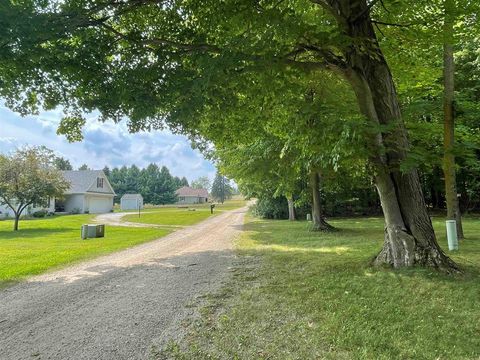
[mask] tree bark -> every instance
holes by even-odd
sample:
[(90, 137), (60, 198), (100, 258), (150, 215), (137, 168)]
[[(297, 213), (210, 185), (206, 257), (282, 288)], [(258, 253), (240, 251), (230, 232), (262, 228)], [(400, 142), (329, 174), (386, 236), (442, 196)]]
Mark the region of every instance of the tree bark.
[(397, 268), (416, 265), (433, 267), (450, 272), (459, 272), (457, 265), (445, 255), (437, 243), (432, 224), (427, 211), (417, 170), (413, 169), (405, 172), (400, 171), (400, 165), (405, 158), (409, 147), (406, 130), (402, 119), (396, 91), (389, 67), (380, 48), (374, 31), (366, 1), (341, 0), (330, 3), (336, 15), (344, 20), (339, 23), (344, 32), (352, 39), (352, 45), (345, 51), (346, 67), (343, 73), (354, 89), (361, 112), (375, 125), (384, 125), (387, 130), (371, 138), (372, 152), (370, 160), (376, 169), (375, 180), (385, 218), (385, 236), (383, 248), (374, 260), (374, 264), (387, 264)]
[(334, 227), (329, 224), (325, 221), (321, 201), (320, 190), (320, 177), (318, 172), (312, 171), (310, 174), (310, 184), (312, 192), (312, 231), (331, 231), (335, 229)]
[(296, 219), (293, 195), (289, 194), (287, 194), (288, 210), (289, 216), (289, 220), (291, 221), (295, 221)]
[(453, 44), (453, 26), (455, 5), (453, 0), (444, 0), (445, 12), (445, 18), (443, 31), (444, 33), (444, 51), (443, 55), (444, 65), (444, 154), (443, 168), (445, 181), (445, 192), (447, 212), (447, 220), (456, 220), (457, 233), (458, 239), (464, 239), (463, 229), (457, 193), (455, 159), (454, 153), (455, 139), (454, 131), (455, 127), (454, 110), (454, 67)]
[(18, 231), (19, 226), (19, 222), (20, 214), (15, 213), (14, 225), (14, 229), (12, 230), (17, 231)]

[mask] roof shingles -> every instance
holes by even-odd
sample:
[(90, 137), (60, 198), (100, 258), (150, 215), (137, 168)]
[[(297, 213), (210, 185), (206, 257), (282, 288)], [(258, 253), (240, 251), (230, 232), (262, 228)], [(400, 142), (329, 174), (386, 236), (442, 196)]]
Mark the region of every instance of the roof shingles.
[(188, 197), (203, 197), (208, 198), (208, 191), (205, 189), (196, 189), (189, 187), (185, 186), (175, 191), (176, 192), (177, 196)]
[(103, 170), (74, 170), (70, 171), (61, 171), (64, 177), (70, 184), (70, 188), (66, 192), (66, 194), (76, 194), (83, 193), (87, 192), (92, 184), (93, 184), (97, 177), (103, 177), (104, 175)]

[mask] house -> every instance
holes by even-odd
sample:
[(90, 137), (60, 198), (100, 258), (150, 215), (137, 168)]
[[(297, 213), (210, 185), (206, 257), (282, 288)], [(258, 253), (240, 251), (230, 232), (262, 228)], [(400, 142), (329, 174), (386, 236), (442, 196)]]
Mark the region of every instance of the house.
[[(105, 213), (113, 211), (113, 201), (115, 193), (106, 176), (102, 170), (79, 170), (77, 171), (62, 171), (62, 175), (70, 184), (70, 188), (65, 192), (63, 197), (59, 199), (53, 198), (48, 199), (48, 207), (40, 207), (36, 205), (32, 205), (26, 208), (22, 215), (29, 215), (38, 210), (46, 210), (50, 212), (83, 213)], [(0, 205), (0, 218), (14, 216), (13, 212), (7, 205)]]
[[(51, 213), (55, 212), (55, 203), (53, 199), (49, 199), (47, 207), (40, 206), (34, 205), (27, 206), (23, 212), (22, 210), (22, 215), (32, 215), (34, 212), (42, 210), (46, 210)], [(7, 205), (1, 205), (0, 203), (0, 219), (3, 218), (10, 218), (14, 217), (14, 213), (12, 209)]]
[(121, 197), (120, 204), (121, 210), (134, 210), (143, 209), (143, 198), (141, 194), (125, 194)]
[(185, 186), (175, 191), (178, 198), (177, 204), (199, 204), (208, 202), (208, 191), (205, 189), (196, 189)]
[(76, 171), (63, 171), (62, 173), (65, 179), (70, 183), (70, 187), (65, 193), (63, 199), (55, 199), (55, 212), (80, 213), (105, 213), (113, 211), (113, 201), (115, 193), (106, 176), (102, 170), (78, 170)]

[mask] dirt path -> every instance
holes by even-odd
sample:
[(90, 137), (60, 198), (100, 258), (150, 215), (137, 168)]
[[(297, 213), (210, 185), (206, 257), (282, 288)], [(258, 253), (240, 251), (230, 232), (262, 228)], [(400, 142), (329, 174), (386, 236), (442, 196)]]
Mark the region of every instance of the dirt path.
[(28, 281), (0, 291), (0, 359), (118, 359), (148, 359), (154, 349), (160, 346), (168, 338), (181, 336), (181, 321), (193, 311), (186, 306), (201, 294), (214, 290), (220, 286), (235, 258), (232, 249), (232, 241), (241, 231), (246, 208), (224, 213), (193, 226), (179, 230), (163, 238), (54, 272), (32, 278)]
[(103, 214), (96, 216), (93, 220), (93, 222), (98, 223), (115, 226), (136, 227), (144, 227), (167, 228), (171, 228), (176, 229), (185, 228), (185, 226), (175, 225), (160, 225), (140, 223), (135, 222), (123, 221), (122, 218), (127, 215), (131, 215), (135, 213), (106, 213), (108, 214)]

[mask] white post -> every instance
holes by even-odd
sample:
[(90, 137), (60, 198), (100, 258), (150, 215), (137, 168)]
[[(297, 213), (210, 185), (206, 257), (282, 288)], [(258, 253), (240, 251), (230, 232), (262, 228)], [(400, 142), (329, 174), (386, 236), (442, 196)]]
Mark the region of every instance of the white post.
[(446, 220), (447, 237), (448, 245), (450, 251), (457, 250), (458, 250), (458, 241), (456, 225), (456, 221), (454, 220)]

